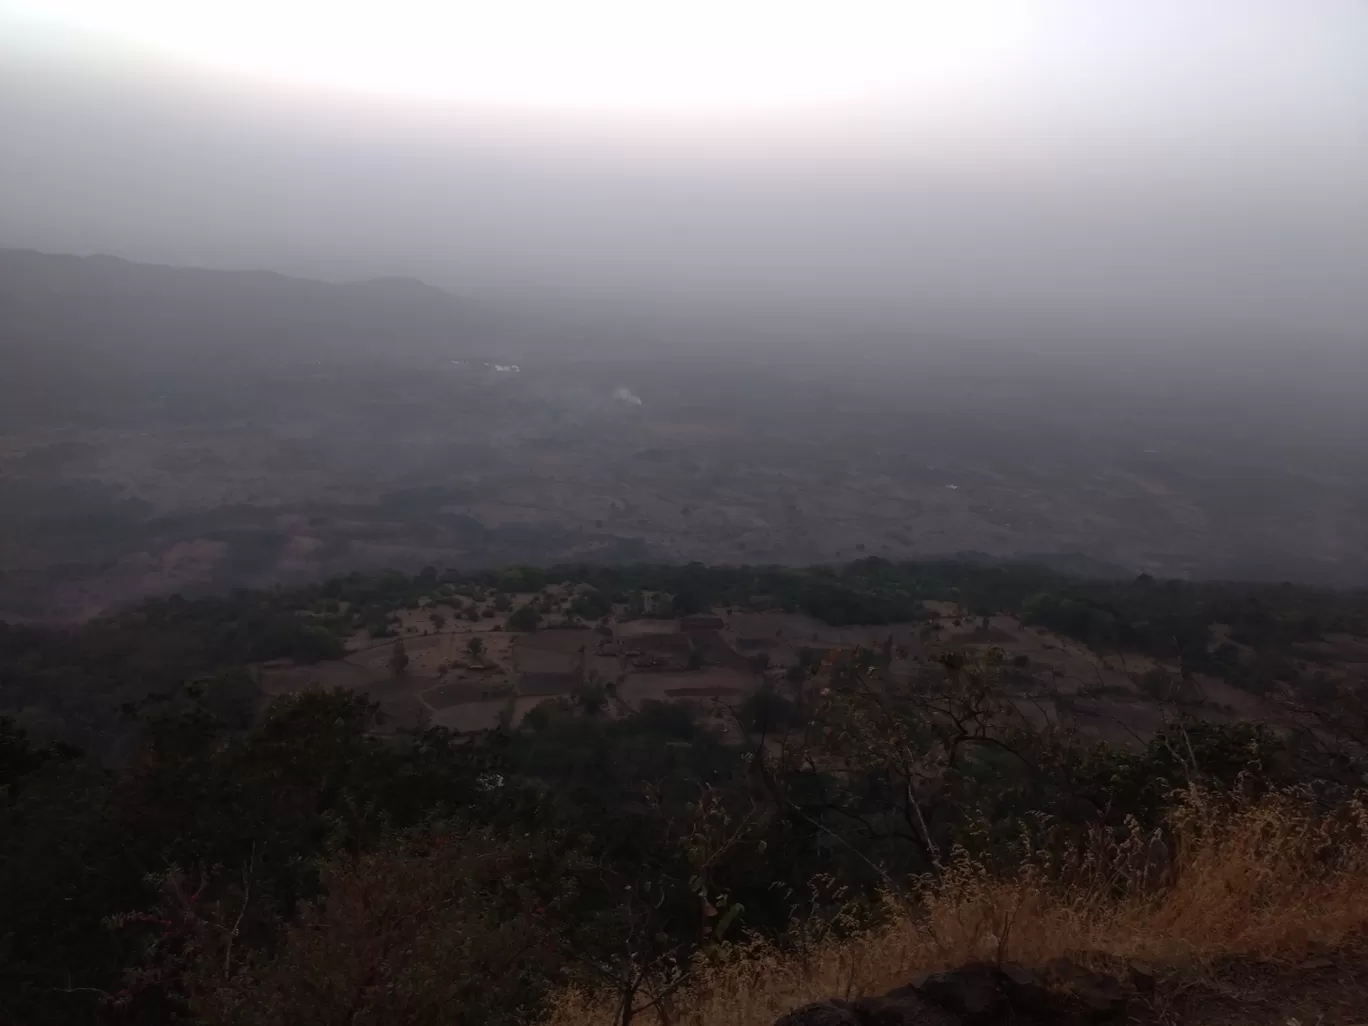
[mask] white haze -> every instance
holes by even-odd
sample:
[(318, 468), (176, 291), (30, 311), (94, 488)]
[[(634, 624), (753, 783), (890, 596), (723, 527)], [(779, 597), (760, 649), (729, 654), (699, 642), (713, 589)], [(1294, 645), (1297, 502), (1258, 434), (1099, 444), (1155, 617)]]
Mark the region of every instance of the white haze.
[[(797, 58), (821, 60), (820, 35), (768, 4), (766, 20), (745, 19), (724, 55), (691, 29), (697, 67), (647, 23), (632, 23), (600, 55), (607, 71), (569, 60), (526, 84), (496, 75), (503, 46), (513, 61), (518, 37), (506, 20), (454, 45), (448, 66), (431, 40), (415, 52), (413, 81), (402, 76), (404, 32), (388, 32), (374, 66), (347, 78), (348, 49), (298, 50), (304, 74), (289, 76), (289, 46), (308, 47), (304, 31), (235, 49), (196, 50), (180, 38), (138, 40), (135, 19), (61, 17), (72, 5), (0, 0), (0, 245), (219, 267), (260, 267), (335, 279), (410, 274), (473, 297), (556, 315), (735, 322), (838, 340), (858, 331), (917, 341), (946, 336), (1035, 343), (1054, 334), (1091, 347), (1164, 345), (1355, 353), (1368, 336), (1368, 6), (1356, 0), (1156, 0), (972, 4), (976, 24), (931, 16), (956, 5), (925, 4), (927, 38), (907, 37), (906, 61), (867, 26), (807, 79)], [(360, 46), (381, 5), (339, 5), (335, 24), (313, 4), (318, 37)], [(596, 38), (593, 18), (622, 6), (564, 4), (588, 19), (571, 41)], [(462, 78), (459, 53), (485, 42), (482, 78)], [(524, 41), (554, 52), (553, 26), (530, 21)], [(917, 71), (917, 55), (931, 61), (940, 33), (960, 56)], [(139, 4), (147, 34), (164, 27)], [(708, 6), (727, 42), (723, 7)]]

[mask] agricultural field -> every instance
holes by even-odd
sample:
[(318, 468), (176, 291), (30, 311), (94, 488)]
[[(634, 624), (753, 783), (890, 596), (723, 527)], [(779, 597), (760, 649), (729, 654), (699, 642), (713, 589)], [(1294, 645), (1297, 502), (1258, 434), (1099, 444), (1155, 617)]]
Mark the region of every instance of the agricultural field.
[[(806, 667), (841, 652), (863, 649), (886, 652), (888, 679), (910, 682), (925, 674), (940, 652), (956, 651), (979, 657), (991, 651), (1000, 660), (999, 685), (1011, 696), (1019, 712), (1037, 726), (1067, 725), (1094, 739), (1124, 744), (1146, 739), (1177, 714), (1219, 722), (1275, 721), (1281, 713), (1274, 703), (1213, 673), (1185, 672), (1180, 662), (1131, 651), (1104, 651), (1010, 613), (972, 616), (952, 600), (925, 600), (920, 618), (886, 623), (833, 625), (806, 613), (719, 606), (699, 614), (671, 618), (635, 616), (620, 604), (592, 625), (551, 614), (545, 627), (522, 631), (510, 628), (508, 612), (471, 621), (458, 617), (459, 607), (434, 601), (391, 610), (394, 638), (352, 637), (343, 657), (304, 666), (276, 663), (259, 667), (263, 693), (270, 698), (316, 686), (360, 691), (379, 703), (388, 731), (433, 725), (477, 733), (504, 724), (516, 726), (540, 703), (592, 703), (601, 716), (629, 715), (650, 702), (676, 702), (714, 713), (722, 732), (738, 707), (764, 687), (799, 695)], [(1348, 634), (1327, 636), (1307, 647), (1308, 656), (1334, 661), (1351, 675), (1368, 667), (1368, 641)], [(540, 591), (514, 593), (504, 605), (565, 610), (574, 599), (574, 588), (554, 584)], [(1217, 624), (1214, 643), (1223, 643), (1229, 628)]]

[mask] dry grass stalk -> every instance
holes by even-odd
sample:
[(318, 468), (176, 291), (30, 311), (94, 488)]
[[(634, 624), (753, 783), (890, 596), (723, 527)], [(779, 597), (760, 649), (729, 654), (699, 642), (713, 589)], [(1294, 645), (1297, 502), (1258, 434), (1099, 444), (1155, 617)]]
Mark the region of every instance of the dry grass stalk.
[[(1077, 952), (1200, 969), (1216, 960), (1234, 956), (1298, 960), (1312, 944), (1335, 947), (1368, 925), (1368, 808), (1359, 800), (1330, 813), (1316, 808), (1304, 795), (1280, 794), (1232, 807), (1196, 791), (1185, 794), (1173, 815), (1166, 842), (1133, 828), (1121, 841), (1097, 839), (1063, 862), (1036, 851), (1011, 876), (996, 875), (961, 854), (941, 874), (916, 883), (906, 895), (885, 897), (886, 922), (852, 936), (811, 923), (782, 946), (755, 939), (698, 962), (692, 983), (673, 998), (666, 1013), (672, 1026), (767, 1026), (793, 1006), (826, 997), (876, 994), (906, 983), (913, 974), (979, 959), (1007, 959), (1033, 964)], [(558, 994), (548, 1026), (606, 1026), (616, 1019), (614, 996), (571, 990)]]

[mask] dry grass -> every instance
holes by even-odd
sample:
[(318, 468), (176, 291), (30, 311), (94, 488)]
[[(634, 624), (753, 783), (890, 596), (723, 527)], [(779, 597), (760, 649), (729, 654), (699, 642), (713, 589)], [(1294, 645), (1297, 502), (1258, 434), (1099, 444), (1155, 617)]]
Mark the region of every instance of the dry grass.
[[(905, 983), (918, 971), (948, 967), (975, 959), (1008, 959), (1036, 965), (1066, 953), (1142, 961), (1197, 970), (1230, 957), (1298, 960), (1313, 946), (1339, 947), (1368, 924), (1368, 807), (1357, 801), (1332, 813), (1318, 810), (1301, 795), (1283, 794), (1232, 807), (1194, 791), (1178, 804), (1165, 839), (1133, 830), (1120, 841), (1097, 838), (1063, 859), (1031, 853), (1013, 875), (996, 875), (963, 856), (901, 896), (886, 897), (886, 923), (853, 936), (813, 923), (782, 947), (754, 940), (697, 964), (688, 984), (667, 1002), (675, 1026), (771, 1026), (776, 1017), (799, 1004), (826, 997), (880, 993)], [(550, 1026), (605, 1026), (620, 1020), (615, 995), (569, 991), (558, 996)], [(639, 1021), (656, 1021), (649, 1011)]]

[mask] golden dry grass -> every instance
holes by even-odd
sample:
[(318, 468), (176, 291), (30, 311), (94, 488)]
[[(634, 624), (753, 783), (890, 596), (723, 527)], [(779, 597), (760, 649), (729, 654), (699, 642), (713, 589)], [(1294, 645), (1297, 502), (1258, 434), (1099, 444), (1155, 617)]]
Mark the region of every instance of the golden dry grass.
[[(906, 983), (916, 972), (948, 967), (976, 959), (1007, 959), (1037, 965), (1067, 953), (1136, 960), (1197, 970), (1227, 958), (1298, 959), (1313, 945), (1336, 948), (1368, 925), (1368, 807), (1358, 800), (1333, 812), (1320, 811), (1301, 795), (1283, 794), (1232, 807), (1195, 792), (1185, 795), (1172, 817), (1166, 843), (1134, 829), (1120, 841), (1096, 839), (1063, 861), (1030, 854), (1014, 874), (996, 875), (963, 856), (899, 896), (888, 896), (886, 922), (850, 937), (810, 926), (782, 946), (752, 940), (696, 965), (689, 982), (667, 1002), (675, 1026), (770, 1026), (779, 1015), (797, 1005), (827, 997), (880, 993)], [(557, 996), (549, 1026), (605, 1026), (620, 1020), (615, 995), (570, 990)], [(652, 1011), (638, 1021), (657, 1022)]]

